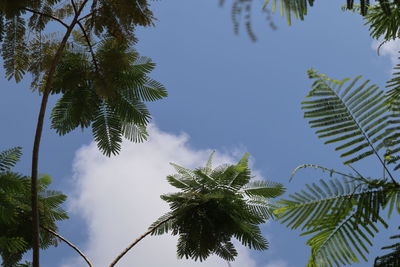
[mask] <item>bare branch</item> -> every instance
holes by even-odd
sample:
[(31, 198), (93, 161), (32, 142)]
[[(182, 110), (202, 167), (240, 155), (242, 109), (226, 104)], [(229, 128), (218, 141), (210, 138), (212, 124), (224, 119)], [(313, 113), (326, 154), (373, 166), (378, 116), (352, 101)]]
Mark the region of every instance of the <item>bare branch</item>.
[(82, 251), (76, 246), (62, 236), (56, 232), (52, 230), (45, 227), (41, 226), (41, 228), (55, 236), (62, 240), (64, 242), (78, 253), (87, 263), (90, 267), (93, 267), (93, 265), (90, 261), (86, 255), (84, 255)]
[(78, 10), (74, 1), (75, 0), (71, 0), (71, 4), (73, 7), (75, 14), (77, 14)]
[(162, 221), (153, 227), (149, 229), (149, 230), (139, 237), (131, 244), (116, 257), (109, 267), (114, 267), (117, 262), (132, 248), (143, 239), (148, 235), (155, 231), (158, 227), (167, 222), (175, 217), (176, 216), (172, 216)]

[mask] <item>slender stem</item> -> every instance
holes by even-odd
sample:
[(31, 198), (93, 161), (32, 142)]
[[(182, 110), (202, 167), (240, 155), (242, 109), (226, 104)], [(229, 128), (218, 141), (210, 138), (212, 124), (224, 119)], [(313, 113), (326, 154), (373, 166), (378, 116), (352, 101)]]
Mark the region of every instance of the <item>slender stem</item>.
[(78, 253), (86, 262), (90, 267), (93, 267), (93, 265), (88, 258), (80, 249), (65, 238), (56, 232), (52, 230), (45, 227), (41, 227), (41, 228), (55, 236), (62, 240), (64, 242)]
[(49, 70), (47, 74), (45, 86), (43, 90), (43, 94), (37, 123), (34, 141), (32, 156), (31, 185), (31, 196), (32, 218), (32, 239), (33, 259), (32, 263), (33, 267), (39, 267), (39, 250), (40, 246), (39, 227), (40, 229), (38, 206), (38, 187), (37, 183), (38, 177), (38, 173), (39, 151), (44, 121), (48, 99), (51, 90), (52, 82), (56, 67), (61, 58), (64, 49), (73, 29), (78, 22), (79, 16), (88, 0), (85, 0), (75, 15), (64, 36), (56, 52)]
[(60, 19), (50, 14), (43, 13), (39, 11), (34, 10), (26, 7), (24, 7), (23, 10), (25, 10), (29, 12), (34, 13), (39, 15), (48, 17), (54, 20), (55, 21), (59, 22), (61, 24), (66, 28), (68, 28), (68, 25), (65, 23)]
[(110, 265), (109, 267), (113, 267), (124, 255), (138, 243), (148, 235), (150, 234), (160, 226), (165, 223), (174, 218), (174, 216), (172, 216), (162, 221), (150, 229), (139, 237), (118, 255)]
[(88, 46), (92, 59), (95, 69), (96, 73), (100, 76), (99, 68), (98, 65), (93, 48), (93, 47), (90, 40), (89, 36), (86, 31), (84, 27), (80, 21), (78, 21), (78, 25), (82, 31), (82, 35), (83, 34)]

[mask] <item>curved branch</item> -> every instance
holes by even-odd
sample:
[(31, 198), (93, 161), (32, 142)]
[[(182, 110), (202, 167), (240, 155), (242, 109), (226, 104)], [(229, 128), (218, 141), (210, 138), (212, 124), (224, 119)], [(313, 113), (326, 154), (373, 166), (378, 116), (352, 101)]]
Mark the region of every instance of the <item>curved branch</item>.
[(149, 230), (139, 237), (131, 244), (116, 257), (109, 267), (113, 267), (127, 252), (143, 239), (154, 231), (160, 226), (165, 223), (174, 218), (176, 216), (172, 216), (162, 221), (153, 227), (149, 229)]
[(90, 261), (86, 255), (84, 255), (82, 251), (76, 246), (62, 236), (56, 232), (52, 230), (42, 226), (41, 228), (55, 236), (60, 239), (77, 252), (87, 263), (90, 267), (93, 267), (93, 265)]
[(43, 16), (49, 17), (49, 18), (53, 19), (53, 20), (58, 22), (66, 28), (68, 28), (68, 25), (65, 23), (60, 19), (51, 15), (51, 14), (42, 13), (42, 12), (31, 9), (26, 7), (25, 7), (21, 9), (23, 9), (23, 10), (36, 14)]

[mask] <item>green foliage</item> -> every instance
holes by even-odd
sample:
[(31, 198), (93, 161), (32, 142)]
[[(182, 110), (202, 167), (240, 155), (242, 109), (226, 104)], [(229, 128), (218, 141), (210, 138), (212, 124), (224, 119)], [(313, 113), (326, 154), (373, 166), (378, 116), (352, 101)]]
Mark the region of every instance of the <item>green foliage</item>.
[(133, 34), (134, 26), (138, 25), (143, 26), (149, 26), (153, 25), (154, 17), (152, 12), (149, 8), (149, 1), (145, 0), (130, 1), (128, 0), (97, 0), (92, 1), (91, 12), (95, 15), (86, 21), (86, 26), (97, 36), (101, 36), (106, 33), (119, 40), (135, 41), (135, 39)]
[(52, 126), (61, 136), (78, 127), (85, 128), (92, 126), (93, 135), (100, 149), (108, 156), (119, 152), (123, 136), (134, 142), (141, 142), (147, 138), (146, 126), (150, 119), (150, 115), (144, 102), (158, 100), (167, 96), (167, 92), (161, 84), (146, 76), (155, 66), (150, 59), (140, 56), (125, 44), (118, 41), (112, 37), (101, 42), (97, 47), (96, 54), (97, 68), (91, 64), (89, 55), (76, 49), (65, 52), (56, 72), (53, 85), (53, 93), (64, 93), (55, 106), (51, 115)]
[[(150, 119), (150, 114), (144, 102), (158, 100), (167, 96), (165, 88), (159, 83), (148, 76), (155, 65), (150, 59), (140, 56), (130, 47), (135, 40), (134, 31), (136, 25), (149, 26), (153, 24), (154, 18), (146, 0), (132, 1), (120, 0), (106, 1), (89, 1), (93, 4), (85, 10), (89, 13), (80, 18), (80, 31), (74, 30), (72, 34), (73, 38), (68, 41), (53, 78), (52, 93), (62, 94), (51, 115), (52, 126), (61, 136), (78, 127), (85, 128), (92, 127), (94, 137), (101, 151), (109, 156), (119, 152), (123, 136), (132, 141), (139, 142), (146, 140), (147, 136), (146, 127)], [(32, 88), (42, 91), (47, 79), (46, 74), (51, 67), (60, 41), (58, 35), (54, 34), (43, 35), (42, 32), (50, 22), (69, 21), (82, 3), (61, 3), (57, 0), (27, 1), (3, 1), (0, 6), (1, 27), (0, 37), (4, 35), (1, 50), (7, 79), (13, 78), (19, 83), (27, 71), (33, 75)], [(26, 34), (29, 29), (30, 35)]]
[(311, 128), (320, 128), (315, 132), (319, 138), (329, 138), (324, 144), (339, 143), (335, 150), (346, 150), (339, 156), (344, 157), (349, 157), (343, 164), (350, 164), (373, 154), (380, 158), (378, 151), (385, 146), (385, 138), (388, 134), (386, 130), (388, 115), (388, 109), (385, 104), (383, 91), (374, 85), (368, 85), (368, 80), (356, 86), (361, 76), (350, 82), (348, 78), (341, 81), (331, 79), (313, 70), (309, 70), (309, 77), (314, 80), (311, 90), (306, 98), (311, 100), (302, 102), (302, 109), (305, 110), (304, 117), (310, 119), (309, 123)]
[(370, 181), (364, 180), (359, 177), (351, 177), (353, 178), (331, 179), (326, 182), (321, 179), (319, 184), (306, 185), (307, 189), (290, 195), (288, 200), (282, 200), (277, 203), (282, 206), (274, 211), (282, 222), (293, 229), (299, 228), (304, 231), (301, 235), (314, 235), (305, 243), (311, 247), (311, 255), (308, 266), (339, 266), (359, 262), (360, 257), (367, 261), (366, 255), (369, 251), (367, 247), (373, 244), (371, 240), (378, 231), (376, 226), (378, 222), (387, 227), (386, 223), (380, 215), (381, 210), (386, 204), (388, 199), (387, 194), (400, 192), (400, 188), (388, 183), (376, 186)]
[[(391, 16), (398, 11), (399, 1), (395, 0), (379, 0), (379, 6), (377, 5), (370, 7), (370, 0), (360, 0), (360, 5), (354, 5), (354, 0), (346, 0), (346, 9), (353, 10), (354, 8), (358, 12), (363, 16), (370, 16), (370, 12), (373, 13), (372, 17), (377, 15), (384, 19), (380, 22), (383, 27), (391, 27), (391, 25), (387, 23), (391, 18), (381, 17), (386, 15)], [(291, 24), (292, 17), (297, 19), (304, 20), (304, 18), (307, 14), (308, 8), (314, 5), (314, 0), (265, 0), (264, 6), (268, 6), (269, 3), (272, 2), (272, 11), (275, 12), (279, 3), (279, 10), (281, 16), (286, 16), (288, 24)]]
[(283, 186), (277, 183), (262, 181), (251, 181), (251, 174), (248, 165), (248, 156), (247, 152), (236, 165), (222, 165), (212, 170), (211, 157), (205, 167), (191, 170), (172, 164), (178, 173), (167, 177), (168, 183), (181, 190), (176, 193), (161, 195), (162, 199), (169, 203), (171, 211), (158, 219), (149, 229), (155, 228), (153, 234), (163, 234), (170, 231), (173, 235), (179, 235), (177, 250), (178, 257), (192, 258), (200, 261), (204, 260), (213, 253), (228, 261), (232, 261), (238, 254), (231, 241), (233, 236), (244, 245), (259, 250), (268, 249), (267, 240), (262, 236), (259, 226), (272, 216), (270, 198), (275, 198), (284, 192)]
[[(309, 123), (311, 128), (318, 128), (316, 133), (319, 138), (329, 138), (324, 144), (338, 143), (336, 150), (348, 149), (340, 156), (349, 157), (345, 162), (357, 175), (350, 175), (317, 165), (305, 164), (296, 168), (293, 174), (303, 168), (313, 168), (328, 172), (331, 178), (327, 181), (321, 180), (319, 185), (315, 184), (307, 185), (305, 190), (289, 195), (289, 199), (285, 199), (278, 202), (279, 206), (274, 212), (278, 215), (278, 219), (292, 229), (299, 229), (303, 231), (302, 235), (312, 235), (306, 244), (311, 247), (311, 255), (307, 266), (339, 266), (367, 260), (368, 247), (373, 245), (371, 240), (378, 231), (378, 224), (388, 227), (381, 212), (387, 210), (389, 220), (394, 210), (400, 215), (400, 186), (386, 167), (387, 163), (396, 162), (392, 155), (399, 151), (389, 149), (398, 144), (398, 138), (397, 115), (391, 113), (384, 94), (376, 85), (369, 85), (369, 80), (359, 84), (360, 76), (353, 80), (347, 79), (340, 81), (334, 80), (311, 69), (308, 74), (313, 81), (312, 88), (307, 96), (308, 100), (303, 102), (304, 117), (310, 119)], [(384, 170), (384, 176), (377, 179), (366, 179), (349, 164), (375, 154)], [(383, 148), (387, 149), (383, 160), (378, 151)], [(332, 178), (338, 175), (341, 179)]]
[(21, 81), (24, 74), (28, 65), (27, 45), (25, 38), (25, 32), (26, 28), (24, 18), (16, 16), (13, 18), (8, 20), (5, 26), (5, 35), (1, 50), (4, 63), (5, 74), (8, 79), (15, 78), (16, 83), (17, 82)]
[[(374, 267), (393, 267), (400, 266), (400, 242), (399, 242), (392, 245), (384, 247), (381, 249), (388, 250), (392, 250), (391, 252), (382, 256), (376, 258), (375, 260)], [(400, 239), (400, 235), (398, 234), (393, 236), (389, 237), (392, 239)], [(400, 226), (399, 229), (400, 231)]]
[(13, 148), (0, 152), (0, 171), (3, 172), (8, 170), (14, 166), (19, 160), (22, 154), (21, 151), (21, 147), (16, 147), (14, 148)]
[[(0, 254), (3, 260), (2, 266), (9, 267), (14, 266), (18, 266), (17, 264), (21, 259), (24, 253), (31, 249), (32, 235), (31, 209), (30, 202), (31, 198), (30, 183), (30, 178), (11, 171), (9, 170), (16, 162), (21, 154), (20, 148), (14, 148), (2, 152), (0, 155), (0, 161), (8, 168), (0, 170)], [(57, 230), (55, 222), (69, 218), (61, 206), (66, 199), (66, 196), (57, 191), (49, 190), (47, 188), (50, 184), (51, 180), (49, 176), (43, 176), (38, 180), (39, 202), (39, 213), (41, 226), (50, 229)], [(52, 245), (57, 245), (57, 239), (45, 231), (40, 231), (41, 247), (46, 248)]]
[(399, 25), (400, 13), (399, 9), (396, 4), (392, 3), (390, 6), (390, 12), (385, 12), (383, 9), (376, 5), (370, 7), (368, 13), (365, 17), (366, 25), (369, 25), (370, 34), (372, 38), (378, 39), (382, 39), (386, 41), (394, 40), (399, 37)]

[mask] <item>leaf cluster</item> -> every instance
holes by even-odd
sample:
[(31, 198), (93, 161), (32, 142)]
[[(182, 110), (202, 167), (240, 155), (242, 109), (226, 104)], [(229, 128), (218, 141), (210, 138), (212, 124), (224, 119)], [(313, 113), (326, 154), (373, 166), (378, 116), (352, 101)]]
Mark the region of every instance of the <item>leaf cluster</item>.
[(22, 0), (5, 0), (0, 2), (0, 41), (2, 45), (1, 52), (3, 59), (7, 79), (15, 78), (16, 82), (20, 81), (25, 73), (29, 71), (38, 79), (38, 72), (43, 74), (48, 70), (49, 64), (40, 64), (42, 56), (53, 59), (55, 51), (46, 49), (54, 43), (58, 44), (60, 40), (53, 35), (51, 39), (41, 35), (49, 23), (58, 23), (65, 27), (69, 26), (65, 23), (71, 20), (77, 15), (83, 4), (89, 5), (83, 9), (87, 13), (76, 18), (84, 29), (87, 35), (92, 35), (96, 39), (101, 40), (108, 37), (112, 37), (122, 42), (133, 44), (136, 40), (134, 33), (136, 26), (152, 26), (155, 19), (149, 7), (149, 1), (145, 0), (132, 1), (128, 0), (111, 0), (73, 1), (51, 0), (36, 0), (32, 1)]
[(153, 234), (163, 234), (170, 231), (173, 235), (179, 235), (177, 250), (178, 257), (192, 258), (200, 261), (204, 260), (213, 253), (228, 261), (232, 261), (238, 254), (231, 241), (233, 236), (244, 245), (254, 249), (261, 250), (268, 248), (267, 240), (263, 237), (259, 226), (272, 216), (272, 207), (268, 199), (277, 197), (284, 192), (282, 185), (276, 183), (264, 181), (251, 181), (251, 175), (248, 166), (248, 154), (245, 154), (241, 160), (235, 165), (224, 165), (211, 169), (211, 155), (206, 167), (192, 170), (173, 164), (178, 174), (167, 176), (169, 184), (181, 190), (177, 192), (160, 196), (165, 201), (169, 203), (171, 211), (154, 222), (150, 229), (155, 228)]
[(108, 155), (119, 153), (123, 136), (134, 142), (141, 142), (147, 138), (146, 126), (150, 119), (150, 114), (144, 102), (161, 99), (167, 96), (165, 88), (158, 82), (150, 78), (148, 74), (155, 66), (149, 58), (141, 57), (125, 43), (109, 37), (98, 44), (94, 55), (96, 62), (96, 67), (91, 62), (90, 54), (75, 48), (66, 51), (57, 67), (52, 89), (52, 93), (62, 93), (62, 97), (58, 101), (51, 114), (52, 126), (61, 136), (79, 127), (84, 128), (91, 126), (94, 137), (101, 151)]
[(320, 180), (320, 185), (315, 184), (307, 185), (305, 190), (289, 195), (289, 199), (278, 201), (281, 207), (275, 210), (281, 222), (294, 229), (299, 229), (303, 230), (302, 236), (313, 235), (306, 243), (311, 247), (311, 255), (308, 266), (340, 266), (360, 262), (360, 258), (367, 261), (366, 255), (369, 251), (368, 247), (373, 245), (372, 239), (378, 232), (377, 223), (387, 228), (387, 224), (381, 216), (381, 210), (390, 205), (389, 216), (396, 205), (398, 214), (400, 210), (399, 203), (392, 198), (400, 193), (400, 187), (388, 182), (377, 186), (371, 181), (363, 181), (357, 177), (343, 177), (340, 179)]
[[(305, 164), (295, 169), (294, 173), (303, 168), (314, 168), (329, 172), (329, 176), (339, 175), (340, 179), (321, 180), (319, 185), (315, 184), (307, 185), (305, 190), (289, 195), (289, 199), (285, 199), (278, 202), (280, 206), (275, 211), (282, 223), (293, 229), (299, 229), (303, 231), (302, 235), (312, 235), (307, 243), (311, 248), (311, 255), (307, 266), (339, 266), (367, 260), (366, 256), (369, 252), (368, 247), (373, 245), (371, 240), (378, 232), (378, 223), (387, 228), (386, 220), (382, 214), (383, 210), (387, 210), (387, 219), (389, 219), (394, 211), (400, 215), (400, 186), (388, 168), (387, 164), (397, 162), (393, 155), (398, 151), (397, 115), (393, 114), (387, 103), (387, 97), (382, 90), (366, 81), (360, 83), (361, 76), (354, 79), (334, 80), (313, 70), (309, 70), (309, 76), (313, 81), (310, 91), (302, 103), (305, 118), (309, 119), (310, 128), (315, 128), (318, 137), (326, 140), (324, 144), (336, 144), (335, 150), (343, 150), (341, 156), (346, 158), (344, 164), (348, 165), (357, 175), (347, 174), (325, 168), (317, 165)], [(375, 155), (383, 169), (383, 176), (376, 179), (368, 179), (364, 177), (350, 165), (371, 155)], [(398, 255), (394, 257), (399, 259)]]
[[(21, 154), (20, 148), (14, 148), (2, 152), (0, 155), (0, 166), (2, 166), (0, 174), (0, 254), (3, 260), (2, 266), (9, 267), (17, 266), (23, 255), (27, 251), (32, 248), (32, 226), (30, 199), (31, 201), (30, 181), (29, 177), (23, 176), (10, 170), (18, 160)], [(56, 222), (68, 218), (67, 214), (61, 207), (67, 197), (60, 192), (47, 189), (50, 184), (51, 180), (49, 176), (43, 176), (38, 180), (39, 202), (39, 213), (40, 223), (42, 227), (55, 230), (57, 229)], [(57, 239), (42, 229), (40, 233), (41, 248), (46, 248), (53, 245), (57, 245)]]

